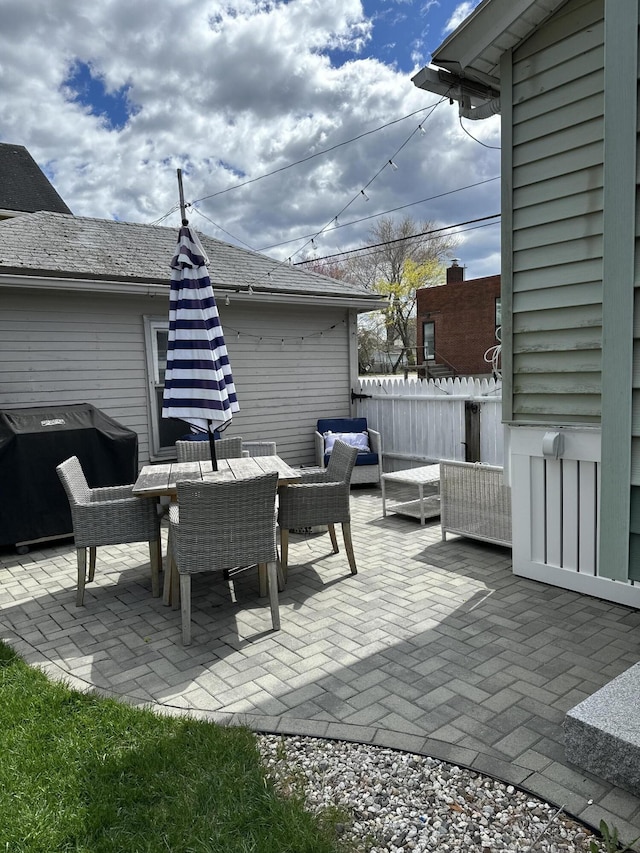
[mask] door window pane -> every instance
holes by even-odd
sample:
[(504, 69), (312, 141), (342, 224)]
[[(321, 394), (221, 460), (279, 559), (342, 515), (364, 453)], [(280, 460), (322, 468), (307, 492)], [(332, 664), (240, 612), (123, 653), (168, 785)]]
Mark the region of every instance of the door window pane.
[(145, 330), (150, 397), (149, 404), (151, 416), (149, 425), (150, 453), (153, 458), (168, 458), (175, 455), (175, 441), (189, 432), (189, 427), (184, 421), (162, 418), (162, 408), (168, 344), (168, 321), (155, 318), (145, 318)]
[(431, 361), (435, 360), (435, 323), (431, 321), (423, 322), (423, 361)]

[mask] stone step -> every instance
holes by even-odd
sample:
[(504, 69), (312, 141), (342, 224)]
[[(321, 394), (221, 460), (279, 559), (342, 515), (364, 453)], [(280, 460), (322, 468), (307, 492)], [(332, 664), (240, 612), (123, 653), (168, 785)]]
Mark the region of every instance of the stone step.
[(640, 662), (627, 670), (566, 713), (564, 724), (565, 755), (570, 762), (623, 788), (636, 796), (640, 796)]
[(425, 363), (418, 366), (418, 374), (426, 378), (437, 379), (455, 377), (456, 373), (452, 368), (446, 365), (430, 362), (429, 364)]

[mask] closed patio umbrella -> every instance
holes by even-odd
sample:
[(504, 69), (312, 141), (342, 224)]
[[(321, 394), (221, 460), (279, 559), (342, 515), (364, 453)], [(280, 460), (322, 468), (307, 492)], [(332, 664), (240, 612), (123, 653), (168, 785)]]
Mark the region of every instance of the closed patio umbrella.
[(167, 360), (163, 398), (162, 417), (183, 419), (197, 432), (209, 432), (213, 468), (217, 470), (214, 437), (214, 431), (224, 429), (231, 421), (233, 413), (239, 411), (236, 392), (221, 324), (207, 266), (209, 259), (193, 228), (184, 223), (179, 232), (177, 250), (171, 262), (171, 284)]

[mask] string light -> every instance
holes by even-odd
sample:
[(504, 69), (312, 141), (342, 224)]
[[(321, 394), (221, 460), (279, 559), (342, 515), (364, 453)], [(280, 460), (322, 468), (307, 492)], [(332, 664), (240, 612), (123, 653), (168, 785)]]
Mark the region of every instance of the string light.
[(389, 159), (388, 163), (391, 167), (393, 171), (397, 171), (398, 170), (398, 166), (392, 161), (394, 160)]
[(296, 335), (289, 336), (275, 335), (271, 336), (254, 334), (249, 332), (243, 332), (230, 326), (225, 323), (225, 331), (230, 336), (235, 333), (237, 337), (236, 340), (240, 341), (241, 333), (244, 339), (248, 338), (261, 343), (264, 341), (278, 343), (283, 350), (286, 343), (291, 342), (302, 343), (307, 339), (318, 338), (322, 338), (338, 327), (346, 325), (346, 321), (342, 321), (322, 330), (310, 333), (304, 336)]
[(228, 306), (230, 305), (230, 298), (228, 294), (227, 293), (225, 300), (225, 305)]
[[(322, 228), (318, 230), (314, 237), (320, 236), (331, 224), (338, 228), (338, 217), (348, 209), (348, 208), (360, 194), (368, 203), (369, 197), (365, 191), (377, 178), (388, 165), (397, 170), (397, 168), (391, 156), (378, 170), (364, 187)], [(393, 157), (397, 156), (404, 148), (418, 131), (425, 133), (422, 123), (420, 123), (394, 153)], [(430, 111), (425, 120), (431, 116), (434, 111), (447, 98), (443, 97), (437, 103), (430, 107)], [(304, 245), (299, 248), (294, 254), (299, 254), (312, 241), (307, 241)], [(293, 265), (293, 255), (286, 259), (287, 265)], [(249, 283), (248, 290), (248, 294), (253, 294), (253, 289)], [(276, 262), (274, 268), (280, 266), (283, 262)], [(262, 275), (271, 275), (268, 271)], [(254, 280), (258, 281), (261, 276)], [(203, 198), (197, 201), (203, 201)]]

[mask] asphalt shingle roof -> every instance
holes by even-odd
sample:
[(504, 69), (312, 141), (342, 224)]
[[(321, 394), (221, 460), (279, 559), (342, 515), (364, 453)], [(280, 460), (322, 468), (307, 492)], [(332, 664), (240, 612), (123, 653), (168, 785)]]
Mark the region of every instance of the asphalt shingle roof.
[(0, 209), (19, 212), (35, 212), (44, 210), (68, 214), (72, 213), (25, 147), (7, 143), (0, 143)]
[[(0, 273), (62, 277), (66, 278), (168, 284), (170, 276), (170, 263), (177, 241), (177, 229), (44, 212), (38, 212), (0, 221)], [(266, 292), (359, 298), (379, 302), (380, 296), (357, 285), (309, 272), (251, 251), (199, 234), (209, 257), (209, 271), (213, 286), (246, 291), (249, 285), (257, 292)]]

